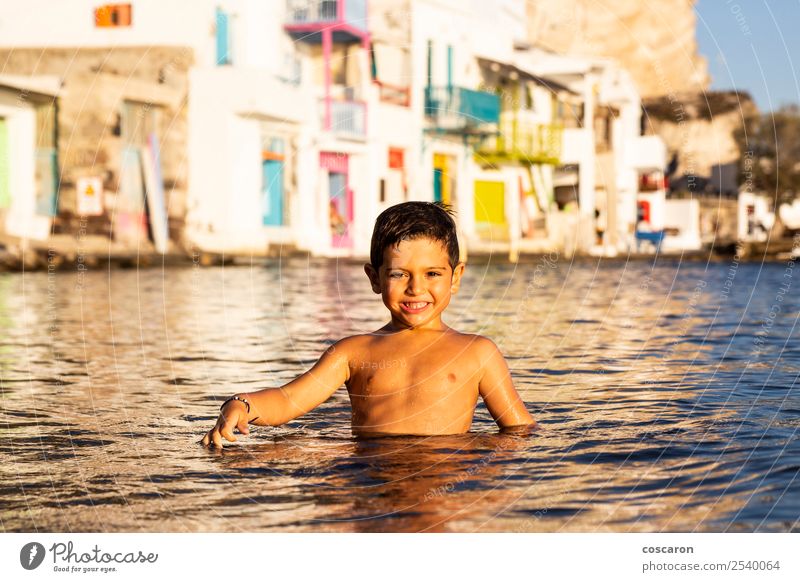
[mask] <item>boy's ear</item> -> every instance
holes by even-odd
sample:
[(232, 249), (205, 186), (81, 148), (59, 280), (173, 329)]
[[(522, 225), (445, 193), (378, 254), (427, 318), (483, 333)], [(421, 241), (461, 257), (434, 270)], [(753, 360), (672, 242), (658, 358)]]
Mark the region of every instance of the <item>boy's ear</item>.
[(364, 270), (368, 277), (372, 288), (373, 292), (377, 294), (381, 294), (380, 281), (379, 275), (370, 263), (366, 263), (364, 266)]
[(465, 268), (465, 263), (459, 262), (453, 270), (452, 282), (451, 287), (451, 293), (456, 294), (460, 287), (461, 279), (463, 275)]

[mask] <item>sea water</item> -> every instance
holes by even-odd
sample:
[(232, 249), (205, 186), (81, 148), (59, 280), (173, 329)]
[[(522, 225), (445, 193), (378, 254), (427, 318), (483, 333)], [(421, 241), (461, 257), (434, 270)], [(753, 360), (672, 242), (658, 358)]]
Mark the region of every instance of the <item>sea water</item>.
[(444, 320), (458, 330), (490, 336), (505, 354), (520, 393), (542, 430), (530, 437), (499, 434), (483, 404), (479, 405), (471, 433), (454, 437), (359, 439), (351, 437), (349, 404), (344, 388), (309, 415), (280, 428), (254, 427), (251, 435), (219, 452), (196, 444), (214, 424), (220, 402), (231, 393), (280, 386), (307, 369), (328, 345), (345, 335), (373, 331), (386, 322), (386, 312), (357, 262), (292, 259), (234, 267), (39, 272), (0, 275), (0, 524), (4, 531), (338, 531), (796, 531), (800, 512), (800, 398), (796, 384), (800, 367), (797, 321), (800, 304), (800, 267), (789, 261), (764, 264), (731, 260), (708, 263), (664, 259), (638, 262), (577, 260), (552, 255), (513, 265), (484, 260), (471, 263)]

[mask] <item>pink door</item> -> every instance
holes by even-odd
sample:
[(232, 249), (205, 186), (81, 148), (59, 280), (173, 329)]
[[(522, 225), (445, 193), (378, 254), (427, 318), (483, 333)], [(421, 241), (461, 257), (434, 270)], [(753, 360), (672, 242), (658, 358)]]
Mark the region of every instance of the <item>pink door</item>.
[(353, 191), (349, 188), (348, 169), (348, 156), (344, 154), (331, 152), (321, 152), (320, 157), (320, 167), (328, 171), (329, 201), (329, 217), (332, 236), (332, 246), (340, 248), (352, 248), (353, 198)]

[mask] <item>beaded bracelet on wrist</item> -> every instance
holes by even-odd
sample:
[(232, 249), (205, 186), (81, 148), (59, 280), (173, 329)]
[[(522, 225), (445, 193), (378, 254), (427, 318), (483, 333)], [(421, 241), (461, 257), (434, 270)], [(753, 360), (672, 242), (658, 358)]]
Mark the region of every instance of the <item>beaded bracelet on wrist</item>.
[(231, 401), (239, 401), (245, 404), (245, 405), (247, 409), (247, 413), (249, 414), (251, 409), (250, 404), (246, 399), (236, 396), (232, 396), (223, 402), (221, 406), (220, 405), (220, 410), (222, 410), (227, 403)]

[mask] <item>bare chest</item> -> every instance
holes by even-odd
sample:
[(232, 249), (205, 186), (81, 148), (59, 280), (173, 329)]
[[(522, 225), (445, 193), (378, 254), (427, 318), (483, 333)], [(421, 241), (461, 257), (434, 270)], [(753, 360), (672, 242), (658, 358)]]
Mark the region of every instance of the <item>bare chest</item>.
[(424, 347), (401, 349), (393, 347), (371, 349), (362, 359), (351, 362), (351, 376), (348, 385), (351, 394), (376, 396), (404, 395), (415, 398), (439, 398), (444, 394), (467, 391), (477, 390), (479, 366), (466, 350), (460, 350), (458, 345), (446, 347)]

